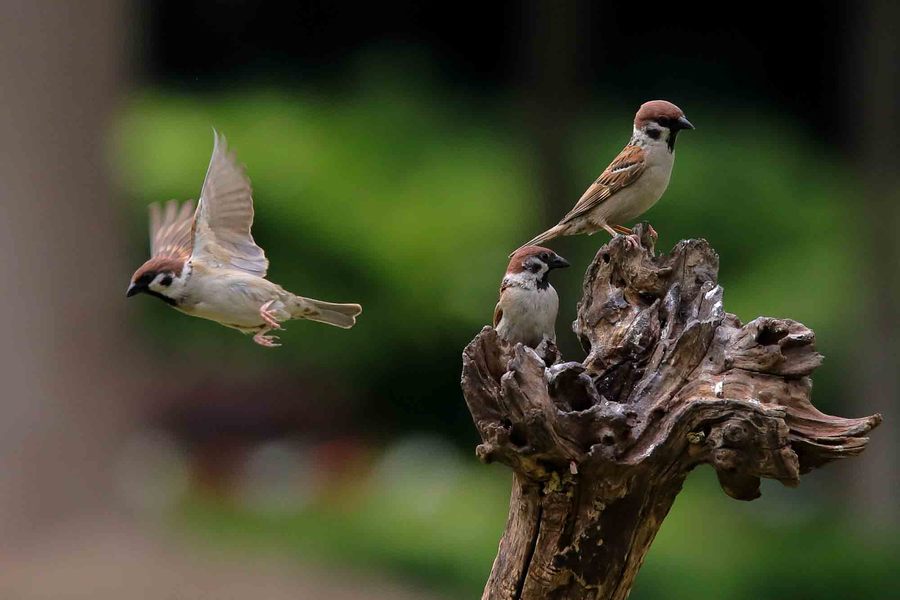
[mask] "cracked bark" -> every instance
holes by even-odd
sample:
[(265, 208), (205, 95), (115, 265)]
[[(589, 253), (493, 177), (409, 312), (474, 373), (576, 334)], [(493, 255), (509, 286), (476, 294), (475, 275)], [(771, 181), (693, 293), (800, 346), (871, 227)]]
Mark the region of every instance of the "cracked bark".
[(717, 283), (718, 257), (705, 240), (682, 240), (669, 255), (655, 256), (649, 231), (639, 224), (634, 230), (642, 239), (642, 248), (632, 248), (619, 236), (602, 247), (587, 270), (574, 330), (588, 354), (583, 362), (562, 362), (555, 347), (544, 345), (537, 349), (506, 345), (486, 326), (464, 350), (462, 384), (465, 399), (482, 440), (475, 453), (484, 462), (500, 461), (515, 471), (507, 524), (483, 599), (579, 599), (618, 600), (626, 598), (651, 543), (689, 473), (697, 464), (711, 464), (725, 493), (740, 501), (758, 498), (761, 478), (768, 477), (794, 487), (802, 474), (833, 460), (859, 455), (868, 443), (867, 433), (881, 422), (880, 414), (854, 420), (826, 415), (811, 405), (811, 372), (821, 364), (813, 332), (795, 320), (760, 317), (745, 325), (723, 309), (722, 289)]

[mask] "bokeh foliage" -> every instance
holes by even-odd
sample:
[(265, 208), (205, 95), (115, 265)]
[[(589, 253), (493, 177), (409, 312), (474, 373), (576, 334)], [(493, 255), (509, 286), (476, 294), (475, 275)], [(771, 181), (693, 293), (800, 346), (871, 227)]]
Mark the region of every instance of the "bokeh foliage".
[[(114, 134), (112, 159), (133, 219), (135, 266), (143, 259), (147, 203), (198, 195), (212, 143), (212, 126), (225, 133), (253, 179), (256, 205), (255, 236), (272, 261), (270, 277), (294, 292), (328, 300), (361, 302), (366, 309), (352, 333), (302, 321), (289, 324), (279, 351), (262, 351), (234, 331), (172, 313), (160, 303), (145, 301), (134, 321), (160, 353), (175, 352), (194, 361), (206, 348), (241, 360), (250, 370), (316, 370), (321, 377), (336, 377), (352, 388), (376, 440), (425, 429), (450, 437), (469, 450), (474, 436), (458, 387), (460, 349), (490, 318), (508, 252), (549, 224), (541, 222), (535, 153), (518, 112), (500, 99), (446, 99), (438, 89), (370, 78), (354, 91), (319, 95), (300, 90), (265, 90), (187, 95), (152, 89), (133, 96), (124, 106)], [(680, 136), (676, 169), (666, 197), (646, 215), (660, 233), (659, 249), (666, 250), (681, 238), (706, 237), (720, 254), (726, 309), (747, 320), (761, 314), (792, 317), (814, 328), (827, 361), (816, 377), (816, 404), (841, 413), (848, 359), (845, 311), (853, 302), (858, 252), (847, 204), (855, 186), (850, 170), (808, 133), (778, 118), (733, 109), (726, 112), (711, 103), (687, 111), (698, 129)], [(840, 516), (833, 490), (793, 491), (784, 497), (770, 487), (752, 510), (722, 497), (708, 475), (692, 477), (649, 556), (633, 597), (800, 598), (887, 597), (900, 581), (888, 558), (897, 545), (859, 537)], [(301, 556), (405, 573), (449, 592), (447, 597), (475, 597), (484, 581), (505, 519), (508, 482), (504, 474), (478, 466), (469, 455), (446, 504), (419, 520), (377, 483), (359, 491), (359, 502), (348, 508), (314, 505), (291, 517), (268, 518), (199, 503), (186, 512), (194, 528), (285, 547)], [(573, 116), (567, 160), (578, 180), (555, 201), (561, 216), (628, 138), (630, 110), (600, 106), (590, 114)], [(568, 358), (580, 358), (568, 325), (574, 317), (583, 269), (606, 236), (600, 234), (553, 243), (575, 266), (555, 279), (563, 302), (557, 330)], [(799, 520), (789, 509), (796, 502), (803, 506)]]

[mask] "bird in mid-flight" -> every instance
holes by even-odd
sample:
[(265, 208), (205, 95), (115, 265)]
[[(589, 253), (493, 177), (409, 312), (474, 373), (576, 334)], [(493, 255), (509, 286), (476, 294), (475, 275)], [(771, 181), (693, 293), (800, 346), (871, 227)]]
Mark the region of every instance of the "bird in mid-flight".
[(643, 104), (635, 115), (632, 138), (607, 168), (584, 193), (571, 211), (555, 226), (527, 242), (525, 246), (540, 244), (556, 237), (585, 233), (589, 235), (603, 229), (613, 236), (619, 233), (629, 236), (632, 232), (621, 224), (638, 217), (655, 204), (666, 190), (673, 166), (676, 137), (680, 130), (694, 128), (681, 109), (668, 101), (654, 100)]
[(268, 263), (265, 253), (254, 241), (251, 230), (254, 213), (250, 181), (233, 153), (228, 151), (224, 137), (215, 132), (214, 147), (196, 211), (191, 200), (181, 204), (173, 200), (168, 202), (162, 210), (157, 203), (150, 206), (151, 257), (134, 273), (126, 293), (127, 298), (143, 292), (155, 297), (186, 314), (211, 320), (246, 333), (254, 333), (253, 342), (266, 347), (278, 347), (277, 336), (267, 335), (270, 331), (282, 329), (280, 322), (291, 319), (306, 319), (346, 328), (351, 328), (362, 309), (359, 304), (336, 304), (298, 296), (265, 279)]
[(569, 263), (550, 249), (537, 246), (525, 246), (516, 251), (511, 258), (501, 285), (499, 299), (494, 312), (493, 325), (499, 337), (512, 344), (520, 342), (535, 349), (545, 338), (555, 342), (555, 325), (559, 304), (558, 295), (548, 280), (549, 272), (554, 269), (568, 267)]

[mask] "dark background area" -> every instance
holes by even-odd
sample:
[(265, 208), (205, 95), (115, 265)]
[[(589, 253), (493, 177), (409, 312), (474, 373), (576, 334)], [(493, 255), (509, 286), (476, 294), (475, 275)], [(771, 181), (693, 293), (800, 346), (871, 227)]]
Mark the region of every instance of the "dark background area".
[[(784, 112), (833, 143), (847, 144), (853, 121), (848, 95), (840, 90), (853, 77), (854, 32), (865, 9), (864, 3), (830, 2), (815, 3), (755, 2), (744, 7), (690, 5), (673, 7), (669, 2), (620, 3), (570, 2), (553, 7), (538, 1), (442, 4), (411, 2), (368, 4), (321, 2), (236, 1), (219, 3), (215, 9), (202, 0), (145, 2), (142, 6), (145, 53), (144, 74), (150, 82), (202, 90), (229, 89), (246, 82), (273, 82), (342, 88), (361, 51), (382, 47), (401, 55), (426, 56), (443, 82), (470, 94), (501, 94), (510, 88), (522, 88), (542, 77), (568, 78), (566, 103), (588, 103), (593, 95), (631, 104), (677, 90), (679, 101), (689, 107), (692, 101), (714, 101), (741, 111)], [(563, 73), (550, 72), (557, 65)]]

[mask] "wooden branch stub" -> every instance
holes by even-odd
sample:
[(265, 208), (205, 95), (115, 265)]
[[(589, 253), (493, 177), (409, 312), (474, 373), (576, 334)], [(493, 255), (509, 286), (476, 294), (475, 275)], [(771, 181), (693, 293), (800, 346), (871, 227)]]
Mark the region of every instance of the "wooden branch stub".
[(495, 599), (568, 598), (625, 599), (646, 552), (689, 471), (703, 462), (715, 468), (723, 490), (734, 499), (751, 500), (758, 497), (761, 477), (797, 486), (801, 474), (831, 461), (857, 455), (866, 447), (868, 432), (882, 421), (880, 415), (855, 420), (821, 414), (810, 402), (812, 371), (821, 364), (813, 332), (794, 320), (760, 317), (745, 325), (723, 309), (722, 289), (717, 283), (718, 257), (704, 240), (681, 241), (669, 255), (655, 256), (647, 227), (635, 227), (644, 247), (635, 248), (618, 236), (600, 249), (587, 271), (573, 329), (588, 354), (583, 363), (559, 361), (555, 347), (509, 347), (486, 326), (463, 352), (462, 390), (483, 443), (476, 448), (479, 459), (504, 463), (516, 471), (508, 524), (483, 598)]

